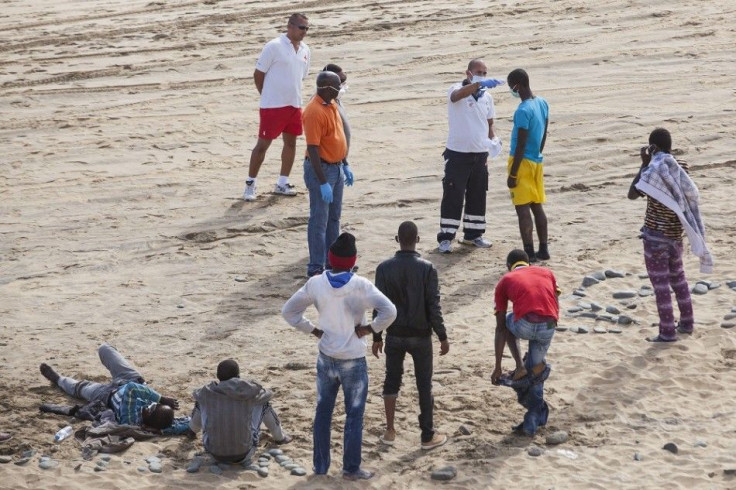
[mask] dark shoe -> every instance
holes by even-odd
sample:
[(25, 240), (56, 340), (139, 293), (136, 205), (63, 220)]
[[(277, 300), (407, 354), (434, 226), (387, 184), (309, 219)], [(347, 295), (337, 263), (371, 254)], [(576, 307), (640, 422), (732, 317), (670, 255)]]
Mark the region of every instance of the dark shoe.
[(683, 327), (678, 323), (676, 328), (677, 332), (678, 332), (682, 334), (692, 334), (694, 330), (693, 326), (689, 329), (687, 329)]
[(61, 376), (52, 369), (48, 364), (42, 363), (40, 366), (40, 371), (42, 375), (52, 383), (57, 384), (60, 377)]

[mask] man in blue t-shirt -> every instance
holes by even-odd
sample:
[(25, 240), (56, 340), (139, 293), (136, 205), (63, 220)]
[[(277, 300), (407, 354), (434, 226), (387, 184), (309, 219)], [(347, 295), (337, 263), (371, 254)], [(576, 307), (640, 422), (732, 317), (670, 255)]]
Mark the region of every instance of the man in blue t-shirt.
[[(507, 184), (518, 218), (523, 247), (531, 262), (549, 259), (547, 228), (547, 219), (542, 205), (546, 200), (543, 177), (543, 150), (545, 145), (548, 123), (549, 108), (546, 100), (533, 94), (530, 88), (528, 74), (522, 69), (515, 69), (508, 75), (507, 80), (512, 96), (522, 99), (514, 114), (514, 124), (511, 137)], [(535, 254), (533, 232), (535, 224), (539, 241), (539, 249)]]

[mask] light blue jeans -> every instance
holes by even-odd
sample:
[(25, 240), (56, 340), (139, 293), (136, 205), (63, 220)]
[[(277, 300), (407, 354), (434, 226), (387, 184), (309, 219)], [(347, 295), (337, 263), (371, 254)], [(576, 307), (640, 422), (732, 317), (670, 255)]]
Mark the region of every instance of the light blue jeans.
[[(523, 319), (514, 320), (513, 313), (509, 313), (506, 318), (507, 329), (517, 338), (529, 341), (528, 350), (525, 366), (528, 372), (532, 373), (532, 368), (541, 362), (546, 362), (546, 355), (555, 331), (554, 326), (550, 326), (547, 322), (539, 323), (533, 323)], [(519, 402), (527, 409), (522, 426), (525, 433), (532, 435), (536, 433), (538, 427), (546, 425), (549, 411), (548, 407), (543, 398), (543, 392), (544, 382), (530, 386), (528, 390), (523, 393), (518, 393)]]
[(143, 383), (144, 381), (140, 373), (113, 347), (105, 343), (99, 347), (98, 352), (101, 362), (109, 370), (113, 380), (109, 383), (102, 383), (86, 380), (79, 381), (69, 377), (61, 375), (57, 383), (60, 388), (72, 397), (83, 399), (87, 401), (100, 400), (106, 403), (108, 396), (120, 386), (129, 382)]
[(360, 469), (362, 445), (363, 417), (367, 398), (368, 386), (367, 363), (365, 357), (347, 360), (337, 359), (320, 353), (317, 362), (317, 405), (313, 428), (313, 436), (314, 442), (313, 457), (314, 473), (319, 474), (327, 474), (331, 461), (330, 446), (332, 417), (338, 391), (341, 385), (345, 400), (345, 409), (346, 415), (344, 431), (343, 456), (343, 473), (355, 473)]
[(327, 253), (329, 246), (338, 238), (340, 231), (340, 223), (344, 182), (341, 165), (320, 163), (325, 176), (333, 191), (333, 202), (328, 204), (322, 200), (319, 181), (310, 161), (307, 157), (304, 162), (304, 182), (309, 191), (310, 214), (308, 223), (307, 234), (309, 253), (309, 262), (307, 268), (307, 275), (311, 276), (323, 272), (327, 263)]

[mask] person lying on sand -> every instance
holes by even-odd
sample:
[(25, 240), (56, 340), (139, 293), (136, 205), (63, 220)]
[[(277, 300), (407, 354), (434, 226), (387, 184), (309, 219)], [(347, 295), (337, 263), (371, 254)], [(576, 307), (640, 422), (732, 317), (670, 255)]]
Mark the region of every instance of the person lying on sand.
[(59, 387), (70, 396), (88, 401), (99, 401), (113, 410), (117, 423), (146, 427), (157, 430), (162, 430), (171, 426), (174, 420), (174, 410), (180, 408), (176, 399), (163, 396), (147, 386), (142, 376), (116, 349), (105, 343), (99, 347), (98, 352), (101, 362), (110, 372), (112, 379), (110, 383), (99, 383), (86, 380), (78, 381), (72, 378), (59, 375), (52, 367), (45, 363), (40, 364), (41, 375)]

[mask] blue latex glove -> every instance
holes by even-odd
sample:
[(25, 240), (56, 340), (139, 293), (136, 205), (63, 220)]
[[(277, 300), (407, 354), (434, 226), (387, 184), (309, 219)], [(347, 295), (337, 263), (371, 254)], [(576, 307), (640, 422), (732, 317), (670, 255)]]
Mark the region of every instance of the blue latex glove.
[(342, 167), (343, 172), (345, 176), (345, 184), (348, 186), (352, 186), (354, 182), (354, 175), (347, 164), (344, 164)]
[(494, 79), (489, 78), (480, 82), (480, 86), (484, 88), (494, 88), (497, 86), (505, 84), (506, 83), (502, 80)]
[(329, 183), (325, 183), (320, 185), (320, 189), (322, 198), (327, 204), (332, 203), (333, 199), (333, 193), (332, 188)]

